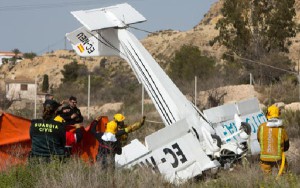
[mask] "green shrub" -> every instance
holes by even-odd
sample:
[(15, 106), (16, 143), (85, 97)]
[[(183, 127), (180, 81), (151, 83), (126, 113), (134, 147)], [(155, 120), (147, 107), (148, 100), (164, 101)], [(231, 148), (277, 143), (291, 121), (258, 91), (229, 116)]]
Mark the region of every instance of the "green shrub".
[(28, 53), (24, 53), (23, 56), (25, 59), (30, 59), (31, 60), (37, 56), (37, 54), (32, 52)]
[(69, 64), (64, 65), (63, 70), (61, 72), (63, 75), (62, 83), (63, 81), (63, 83), (76, 81), (77, 79), (78, 78), (84, 75), (88, 75), (88, 71), (86, 65), (80, 64), (75, 60)]
[(179, 80), (192, 81), (196, 75), (198, 77), (201, 79), (205, 79), (209, 77), (209, 75), (213, 74), (214, 70), (215, 62), (214, 60), (208, 57), (201, 55), (201, 51), (195, 46), (191, 46), (185, 45), (180, 48), (180, 50), (176, 51), (175, 54), (174, 58), (171, 60), (170, 65), (170, 69), (169, 73), (170, 77), (174, 80)]
[(35, 172), (36, 174), (35, 175), (31, 173), (32, 168), (31, 170), (28, 166), (15, 166), (17, 167), (13, 167), (9, 170), (5, 172), (0, 173), (0, 183), (1, 187), (17, 187), (28, 188), (35, 187), (38, 178), (38, 174), (39, 173)]
[(283, 102), (287, 104), (298, 101), (299, 99), (299, 87), (293, 78), (292, 80), (291, 77), (284, 77), (278, 82), (272, 85), (268, 86), (264, 86), (264, 88), (262, 91), (264, 95), (268, 97), (270, 101), (279, 102)]
[(298, 110), (296, 111), (286, 110), (282, 113), (282, 117), (284, 121), (284, 126), (285, 124), (288, 134), (288, 136), (291, 138), (300, 138), (300, 111)]

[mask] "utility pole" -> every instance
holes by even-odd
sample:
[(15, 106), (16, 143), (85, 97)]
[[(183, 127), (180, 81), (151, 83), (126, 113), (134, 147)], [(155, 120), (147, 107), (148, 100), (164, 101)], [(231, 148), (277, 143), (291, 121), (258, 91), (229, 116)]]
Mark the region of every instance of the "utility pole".
[(298, 60), (298, 75), (297, 76), (298, 80), (299, 94), (299, 102), (300, 100), (300, 78), (299, 65), (299, 58)]
[(142, 83), (142, 117), (144, 114), (144, 86)]
[(66, 50), (67, 49), (66, 44), (67, 46), (66, 39), (66, 35), (64, 38), (64, 49)]
[(37, 117), (37, 111), (36, 113), (37, 109), (37, 76), (35, 76), (35, 91), (34, 96), (35, 94), (34, 107), (34, 119), (38, 118)]
[(297, 79), (298, 77), (298, 81), (299, 93), (299, 102), (300, 100), (300, 74), (298, 72)]
[(195, 76), (195, 88), (194, 95), (195, 95), (194, 98), (195, 96), (194, 101), (194, 105), (197, 106), (197, 76)]
[(87, 115), (89, 121), (90, 118), (90, 74), (89, 72), (88, 79), (88, 100), (87, 111)]

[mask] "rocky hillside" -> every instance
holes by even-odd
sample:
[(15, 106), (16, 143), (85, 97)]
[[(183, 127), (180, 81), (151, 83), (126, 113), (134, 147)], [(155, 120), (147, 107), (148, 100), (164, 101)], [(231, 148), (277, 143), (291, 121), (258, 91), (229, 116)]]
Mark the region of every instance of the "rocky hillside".
[[(2, 91), (4, 88), (4, 79), (14, 79), (27, 78), (33, 80), (36, 76), (38, 84), (42, 84), (43, 79), (43, 75), (46, 74), (49, 76), (49, 83), (50, 87), (57, 88), (61, 84), (61, 80), (63, 77), (61, 70), (63, 70), (63, 66), (70, 63), (75, 60), (80, 64), (85, 64), (90, 72), (95, 68), (100, 66), (100, 61), (105, 57), (98, 57), (82, 58), (77, 55), (72, 51), (64, 50), (60, 50), (42, 55), (37, 57), (32, 60), (26, 59), (20, 62), (15, 65), (9, 64), (3, 64), (0, 68), (0, 75), (4, 75), (0, 79), (0, 84)], [(110, 58), (106, 66), (115, 67), (119, 65), (117, 62), (122, 61), (117, 58)], [(124, 63), (121, 62), (122, 66), (128, 69), (130, 69), (128, 64), (124, 62)], [(115, 74), (112, 71), (111, 74)]]

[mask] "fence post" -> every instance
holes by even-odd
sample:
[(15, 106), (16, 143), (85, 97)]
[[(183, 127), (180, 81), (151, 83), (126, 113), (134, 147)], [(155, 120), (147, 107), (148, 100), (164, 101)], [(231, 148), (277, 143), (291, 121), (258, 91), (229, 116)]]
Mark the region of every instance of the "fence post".
[(194, 101), (194, 105), (197, 106), (197, 76), (195, 76), (195, 89), (194, 94), (195, 96)]
[(35, 76), (35, 93), (34, 108), (34, 119), (38, 118), (37, 117), (37, 76)]
[(88, 76), (88, 100), (87, 111), (87, 115), (89, 121), (90, 118), (90, 73)]
[(298, 77), (298, 81), (299, 95), (299, 102), (300, 100), (300, 74), (298, 74), (297, 79)]
[(142, 117), (144, 114), (144, 86), (142, 83)]

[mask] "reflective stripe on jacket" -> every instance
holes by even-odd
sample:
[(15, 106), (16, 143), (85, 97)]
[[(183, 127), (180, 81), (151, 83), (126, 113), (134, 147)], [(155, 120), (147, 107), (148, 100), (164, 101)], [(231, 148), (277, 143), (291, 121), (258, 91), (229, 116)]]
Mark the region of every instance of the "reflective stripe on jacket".
[(288, 138), (287, 134), (285, 130), (282, 126), (278, 127), (271, 127), (267, 126), (267, 123), (262, 123), (259, 127), (257, 135), (258, 141), (259, 141), (261, 150), (260, 155), (260, 159), (263, 161), (276, 161), (281, 160), (282, 152), (285, 151), (284, 144), (285, 146), (285, 142), (288, 142)]

